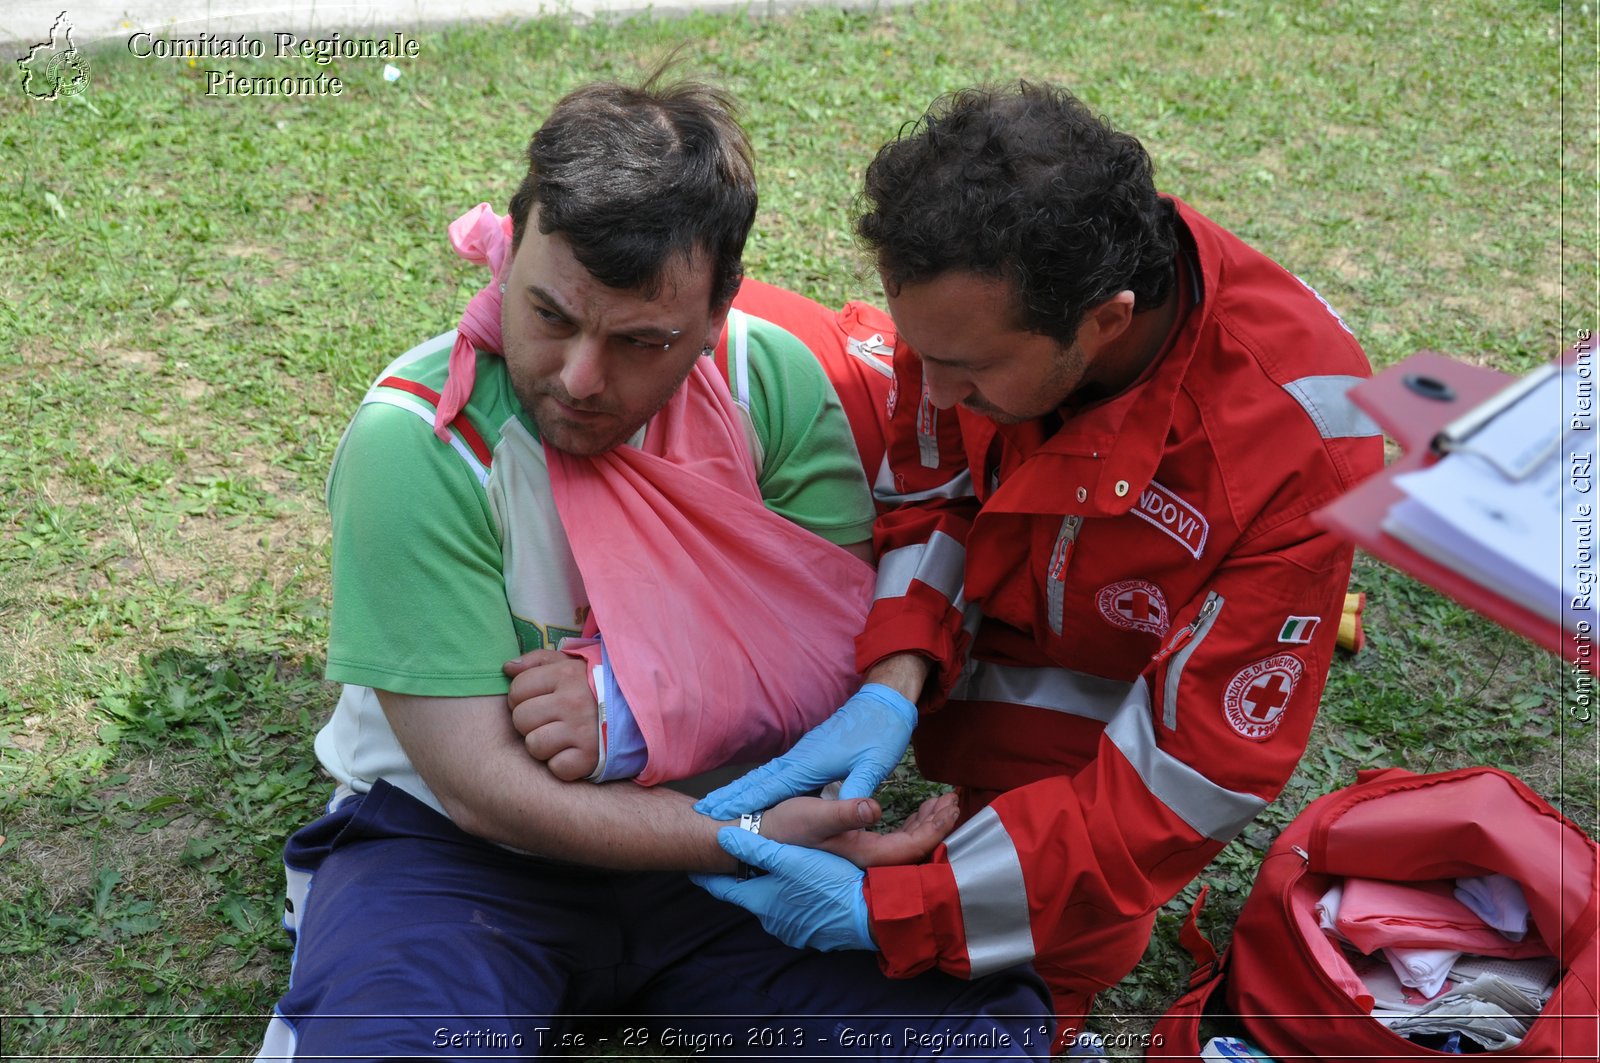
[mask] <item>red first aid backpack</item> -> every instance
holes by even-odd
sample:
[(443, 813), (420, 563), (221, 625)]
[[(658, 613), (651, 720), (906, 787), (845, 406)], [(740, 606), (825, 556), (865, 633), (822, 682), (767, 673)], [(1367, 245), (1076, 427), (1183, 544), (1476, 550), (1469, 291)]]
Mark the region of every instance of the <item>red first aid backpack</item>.
[[(1492, 1053), (1496, 1058), (1594, 1060), (1600, 1050), (1600, 934), (1600, 870), (1595, 843), (1518, 779), (1500, 770), (1479, 767), (1422, 776), (1397, 769), (1361, 774), (1356, 784), (1317, 799), (1295, 818), (1271, 846), (1221, 959), (1195, 925), (1204, 890), (1179, 938), (1197, 959), (1189, 990), (1157, 1024), (1148, 1057), (1197, 1058), (1201, 1014), (1210, 1013), (1281, 1063), (1301, 1059), (1356, 1062), (1442, 1058), (1448, 1055), (1409, 1041), (1370, 1017), (1315, 959), (1317, 947), (1328, 947), (1311, 910), (1323, 893), (1346, 876), (1412, 882), (1502, 873), (1519, 882), (1529, 904), (1532, 928), (1561, 962), (1562, 975), (1549, 1001), (1520, 1045)], [(1221, 987), (1223, 1008), (1213, 998)]]

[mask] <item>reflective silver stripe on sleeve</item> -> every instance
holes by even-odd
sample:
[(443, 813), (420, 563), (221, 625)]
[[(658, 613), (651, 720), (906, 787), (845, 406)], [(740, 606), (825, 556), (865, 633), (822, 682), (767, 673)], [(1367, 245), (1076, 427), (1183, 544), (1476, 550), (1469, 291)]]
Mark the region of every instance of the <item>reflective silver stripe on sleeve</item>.
[(965, 548), (951, 536), (935, 531), (927, 542), (898, 548), (883, 555), (879, 562), (874, 600), (902, 597), (906, 594), (913, 579), (921, 581), (941, 593), (959, 609), (964, 603), (962, 592), (964, 586)]
[(888, 505), (899, 505), (907, 502), (975, 497), (972, 478), (970, 470), (964, 470), (957, 476), (941, 485), (922, 491), (899, 494), (894, 489), (893, 476), (886, 456), (882, 462), (872, 488), (874, 499)]
[(1131, 689), (1130, 682), (1094, 676), (1062, 668), (1009, 666), (973, 661), (952, 691), (951, 699), (986, 701), (1023, 705), (1108, 722), (1122, 705)]
[(1199, 624), (1185, 646), (1181, 648), (1170, 663), (1164, 686), (1164, 710), (1163, 721), (1168, 730), (1177, 730), (1177, 714), (1178, 692), (1183, 670), (1189, 658), (1212, 628), (1226, 601), (1218, 592), (1211, 591), (1202, 606)]
[(1016, 849), (993, 807), (983, 809), (948, 838), (946, 845), (959, 897), (971, 974), (975, 979), (1032, 959), (1034, 953), (1026, 886)]
[(969, 639), (974, 639), (984, 618), (982, 611), (978, 606), (963, 599), (961, 608), (962, 612), (962, 619), (961, 628)]
[(1209, 780), (1193, 768), (1158, 747), (1152, 722), (1149, 688), (1141, 676), (1103, 732), (1129, 761), (1151, 794), (1199, 834), (1224, 843), (1239, 833), (1268, 803), (1256, 795), (1228, 790)]
[(1381, 435), (1382, 431), (1374, 421), (1348, 398), (1348, 391), (1366, 378), (1345, 375), (1306, 376), (1284, 385), (1284, 389), (1300, 404), (1317, 427), (1322, 437), (1326, 439)]

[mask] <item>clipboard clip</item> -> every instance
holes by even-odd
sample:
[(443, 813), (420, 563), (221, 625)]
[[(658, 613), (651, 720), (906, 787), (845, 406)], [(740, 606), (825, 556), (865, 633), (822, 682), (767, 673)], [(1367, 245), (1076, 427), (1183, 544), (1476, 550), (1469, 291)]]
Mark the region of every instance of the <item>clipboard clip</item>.
[(1558, 367), (1551, 362), (1518, 379), (1496, 394), (1445, 425), (1430, 441), (1430, 450), (1439, 457), (1458, 452), (1472, 454), (1487, 463), (1509, 480), (1520, 482), (1545, 463), (1558, 451), (1562, 438), (1559, 429), (1541, 446), (1524, 450), (1512, 460), (1488, 447), (1470, 445), (1472, 440), (1498, 417), (1511, 409), (1557, 375)]

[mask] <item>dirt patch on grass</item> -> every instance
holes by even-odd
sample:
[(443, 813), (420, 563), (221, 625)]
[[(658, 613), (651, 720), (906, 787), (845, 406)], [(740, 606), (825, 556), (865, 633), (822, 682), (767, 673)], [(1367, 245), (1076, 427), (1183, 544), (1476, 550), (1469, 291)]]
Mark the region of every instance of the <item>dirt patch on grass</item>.
[(0, 371), (12, 378), (22, 378), (35, 376), (43, 369), (59, 366), (69, 366), (73, 364), (74, 353), (64, 345), (36, 336), (22, 338), (18, 343), (17, 352), (20, 357), (20, 365), (0, 365)]
[[(215, 881), (200, 869), (184, 865), (181, 858), (189, 838), (206, 835), (213, 825), (201, 809), (186, 813), (180, 805), (164, 811), (179, 813), (163, 825), (149, 830), (148, 822), (160, 816), (138, 811), (156, 798), (205, 784), (193, 765), (151, 758), (129, 765), (127, 781), (100, 790), (80, 800), (65, 814), (54, 800), (24, 813), (9, 825), (13, 841), (6, 854), (5, 876), (12, 890), (32, 894), (30, 909), (50, 915), (32, 930), (50, 941), (52, 976), (48, 982), (29, 981), (26, 956), (0, 963), (9, 1000), (34, 1000), (49, 1010), (71, 1010), (74, 999), (104, 1000), (120, 996), (129, 990), (130, 973), (110, 969), (125, 948), (133, 958), (174, 938), (211, 939), (217, 930), (208, 913), (222, 895)], [(229, 965), (217, 962), (219, 977)]]
[[(173, 521), (146, 522), (137, 517), (118, 531), (123, 554), (114, 564), (144, 584), (143, 593), (154, 590), (159, 598), (180, 595), (186, 607), (218, 605), (232, 598), (282, 592), (293, 582), (306, 598), (324, 598), (328, 590), (326, 543), (328, 539), (326, 516), (308, 506), (292, 505), (278, 509), (268, 518), (246, 515), (181, 515)], [(94, 585), (108, 585), (103, 573)]]
[(122, 348), (112, 348), (109, 352), (113, 361), (132, 368), (155, 371), (162, 366), (162, 357), (155, 352)]
[(1559, 311), (1564, 289), (1560, 268), (1559, 246), (1548, 250), (1540, 267), (1529, 276), (1502, 269), (1494, 282), (1485, 284), (1468, 294), (1440, 294), (1437, 305), (1481, 321), (1488, 331), (1512, 335), (1521, 331), (1533, 320), (1546, 317), (1553, 321)]
[(1597, 766), (1600, 762), (1600, 743), (1596, 742), (1595, 721), (1585, 723), (1565, 718), (1560, 724), (1558, 753), (1547, 760), (1521, 768), (1517, 773), (1530, 787), (1549, 800), (1592, 837), (1600, 836), (1600, 783), (1597, 779)]
[(221, 250), (227, 256), (249, 262), (254, 269), (250, 276), (251, 282), (266, 285), (270, 285), (293, 278), (301, 270), (301, 263), (292, 258), (281, 247), (251, 243), (235, 243), (224, 246)]
[[(25, 810), (10, 826), (13, 846), (8, 852), (8, 876), (41, 890), (53, 911), (94, 910), (97, 876), (110, 870), (121, 876), (113, 892), (123, 898), (159, 899), (172, 908), (200, 913), (215, 899), (204, 876), (183, 866), (180, 859), (189, 839), (208, 836), (216, 826), (203, 806), (188, 803), (211, 786), (196, 761), (149, 756), (122, 767), (127, 780), (94, 791), (91, 797), (79, 801), (67, 816), (75, 828), (61, 830), (62, 809), (43, 807)], [(141, 811), (158, 798), (183, 795), (185, 803), (150, 812)]]
[(1371, 275), (1369, 267), (1358, 261), (1355, 252), (1349, 248), (1336, 248), (1323, 258), (1323, 265), (1344, 282), (1353, 284), (1368, 279)]
[(236, 243), (223, 246), (221, 250), (225, 254), (231, 257), (244, 258), (262, 258), (272, 261), (279, 261), (285, 258), (285, 254), (280, 248), (249, 243)]
[(81, 836), (57, 831), (46, 832), (44, 817), (25, 816), (19, 821), (13, 821), (9, 830), (11, 845), (6, 854), (6, 871), (14, 889), (36, 888), (42, 892), (46, 907), (52, 911), (85, 906), (90, 902), (94, 869), (107, 864), (100, 861), (96, 848)]

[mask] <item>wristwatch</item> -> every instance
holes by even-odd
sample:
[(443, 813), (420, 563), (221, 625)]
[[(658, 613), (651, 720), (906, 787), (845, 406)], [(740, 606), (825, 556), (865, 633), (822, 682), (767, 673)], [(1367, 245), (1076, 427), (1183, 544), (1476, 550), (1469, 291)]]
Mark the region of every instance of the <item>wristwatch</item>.
[[(752, 813), (746, 813), (740, 816), (739, 827), (760, 837), (763, 812), (757, 811)], [(751, 865), (742, 860), (738, 862), (737, 877), (739, 881), (745, 881), (766, 874), (765, 870)]]

